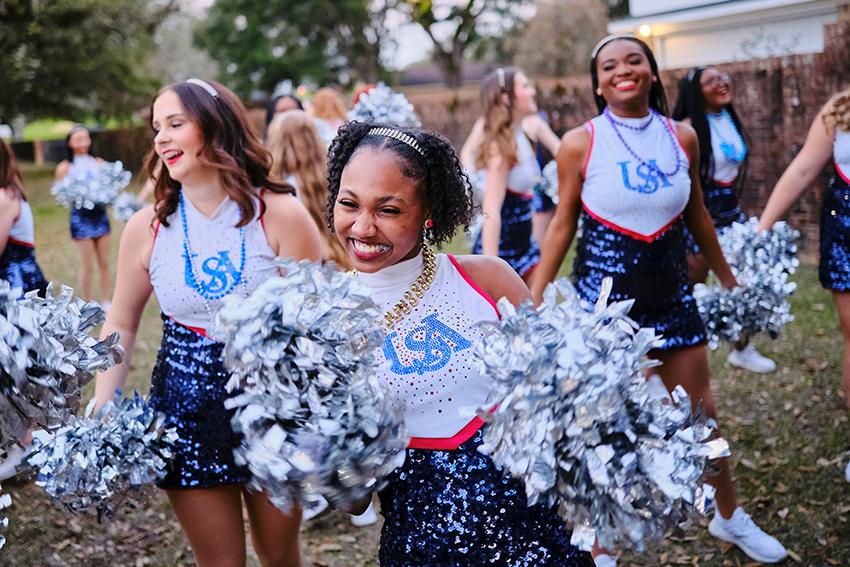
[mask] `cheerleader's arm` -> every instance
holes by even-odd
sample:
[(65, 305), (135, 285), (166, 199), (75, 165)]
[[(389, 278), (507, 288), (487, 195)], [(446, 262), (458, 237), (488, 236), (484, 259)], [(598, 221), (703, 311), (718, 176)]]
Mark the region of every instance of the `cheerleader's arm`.
[(687, 124), (677, 123), (677, 133), (688, 155), (690, 161), (689, 170), (691, 185), (689, 200), (684, 212), (684, 220), (711, 269), (725, 288), (730, 289), (737, 286), (737, 282), (728, 265), (720, 247), (713, 222), (704, 202), (699, 176), (699, 148), (696, 134), (693, 128)]
[(20, 213), (20, 201), (18, 196), (14, 190), (10, 188), (0, 188), (0, 255), (4, 251), (11, 231), (16, 219)]
[(759, 230), (769, 230), (773, 224), (783, 217), (789, 209), (811, 185), (833, 155), (834, 129), (828, 128), (824, 121), (824, 116), (828, 108), (829, 102), (819, 113), (811, 125), (803, 147), (787, 168), (772, 191), (764, 210), (759, 220)]
[(115, 289), (100, 335), (102, 339), (115, 332), (119, 332), (119, 339), (125, 353), (123, 361), (103, 372), (97, 373), (95, 389), (96, 409), (114, 397), (116, 389), (121, 389), (125, 384), (143, 311), (152, 291), (149, 269), (150, 257), (154, 240), (154, 231), (153, 227), (154, 213), (153, 207), (147, 207), (134, 215), (128, 222), (123, 232), (119, 249)]
[(556, 156), (558, 175), (558, 187), (559, 201), (548, 229), (543, 244), (540, 263), (532, 275), (531, 290), (535, 303), (539, 303), (542, 299), (543, 291), (548, 283), (554, 280), (574, 238), (581, 209), (581, 195), (583, 183), (583, 167), (590, 151), (591, 137), (586, 127), (582, 126), (566, 133), (562, 139)]
[(505, 160), (493, 152), (488, 160), (486, 174), (485, 187), (482, 206), (484, 219), (482, 230), (482, 251), (483, 255), (498, 256), (501, 230), (501, 212), (507, 189), (507, 181), (509, 173), (509, 169)]

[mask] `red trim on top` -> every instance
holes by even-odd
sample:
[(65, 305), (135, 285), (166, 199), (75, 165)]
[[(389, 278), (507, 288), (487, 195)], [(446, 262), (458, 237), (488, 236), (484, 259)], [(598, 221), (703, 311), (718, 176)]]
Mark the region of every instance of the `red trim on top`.
[(498, 309), (496, 301), (476, 283), (462, 267), (453, 255), (447, 253), (447, 257), (464, 280), (492, 306), (495, 311), (498, 318), (501, 319), (501, 315)]
[(586, 180), (586, 173), (594, 146), (595, 132), (595, 128), (592, 122), (589, 121), (585, 123), (586, 128), (588, 128), (590, 132), (591, 139), (590, 140), (590, 145), (582, 170), (582, 178)]
[(837, 162), (834, 162), (834, 166), (836, 171), (841, 178), (845, 183), (850, 184), (850, 177), (843, 172), (839, 166)]
[(198, 327), (195, 327), (182, 323), (173, 317), (169, 315), (169, 319), (181, 326), (194, 332), (206, 338), (209, 338), (207, 334), (206, 329)]
[(689, 161), (689, 162), (693, 162), (693, 161), (689, 153), (678, 134), (677, 130), (669, 117), (665, 117), (668, 129), (673, 134), (679, 145), (682, 149)]
[(731, 181), (727, 182), (714, 179), (711, 180), (714, 185), (727, 188), (732, 187), (737, 179), (738, 178), (736, 178)]
[(411, 438), (409, 443), (408, 448), (415, 449), (449, 450), (454, 450), (468, 440), (484, 425), (484, 421), (480, 418), (476, 416), (465, 426), (460, 431), (450, 438), (435, 438), (415, 437)]
[(158, 218), (155, 223), (154, 230), (154, 241), (155, 243), (161, 224), (161, 222)]
[(10, 237), (7, 238), (8, 242), (14, 244), (22, 246), (31, 248), (35, 248), (35, 247), (34, 243), (32, 243), (20, 240)]
[(663, 227), (651, 235), (646, 235), (638, 233), (615, 224), (605, 219), (591, 211), (583, 201), (582, 205), (583, 209), (593, 218), (605, 226), (622, 233), (637, 240), (651, 243), (659, 236), (671, 228), (674, 223), (681, 217), (681, 213), (674, 218)]
[(265, 229), (264, 216), (266, 211), (266, 207), (263, 198), (263, 196), (266, 190), (265, 188), (262, 188), (259, 193), (260, 207), (260, 211), (259, 220), (265, 234)]
[(506, 192), (509, 193), (528, 199), (533, 199), (534, 197), (534, 193), (522, 192), (518, 191), (508, 188), (506, 188)]

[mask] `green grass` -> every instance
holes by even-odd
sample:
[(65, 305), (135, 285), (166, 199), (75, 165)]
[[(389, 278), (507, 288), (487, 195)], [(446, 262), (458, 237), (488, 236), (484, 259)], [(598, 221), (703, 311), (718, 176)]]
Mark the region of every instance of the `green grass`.
[[(800, 285), (791, 303), (796, 319), (776, 342), (761, 338), (755, 341), (759, 349), (779, 363), (777, 373), (762, 375), (725, 368), (726, 347), (710, 354), (712, 383), (723, 433), (732, 445), (735, 481), (741, 500), (757, 522), (780, 539), (794, 554), (788, 564), (817, 565), (850, 565), (850, 486), (842, 478), (850, 436), (847, 409), (840, 386), (842, 344), (831, 296), (818, 286), (815, 268), (805, 265), (793, 278)], [(191, 554), (164, 496), (156, 492), (138, 508), (124, 509), (116, 520), (100, 524), (89, 514), (72, 515), (53, 506), (36, 486), (4, 486), (13, 496), (7, 545), (0, 553), (0, 563), (11, 565), (192, 565)], [(77, 255), (68, 232), (68, 212), (54, 202), (49, 193), (52, 171), (24, 164), (24, 177), (35, 215), (38, 259), (50, 280), (76, 285)], [(302, 529), (302, 546), (306, 557), (317, 565), (375, 565), (379, 528), (354, 529), (344, 514), (332, 513)], [(620, 565), (694, 564), (705, 565), (745, 565), (750, 562), (741, 552), (711, 538), (703, 528), (688, 531), (683, 538), (669, 540), (648, 550), (643, 556), (624, 556)], [(147, 392), (162, 325), (153, 298), (144, 313), (127, 388)], [(122, 224), (113, 222), (113, 257), (116, 252)], [(466, 248), (459, 238), (448, 249), (461, 254)], [(569, 260), (561, 270), (566, 274)]]

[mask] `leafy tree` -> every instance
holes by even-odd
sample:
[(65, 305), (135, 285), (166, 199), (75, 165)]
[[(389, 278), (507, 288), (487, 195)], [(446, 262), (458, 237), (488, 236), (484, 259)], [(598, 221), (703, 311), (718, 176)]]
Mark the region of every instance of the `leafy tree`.
[(0, 0), (0, 53), (3, 59), (3, 79), (0, 83), (0, 123), (23, 117), (65, 116), (71, 118), (95, 117), (101, 119), (109, 117), (124, 118), (148, 101), (158, 83), (147, 73), (146, 58), (153, 49), (153, 37), (159, 23), (178, 8), (176, 0)]
[(529, 74), (555, 76), (577, 73), (586, 73), (591, 51), (596, 42), (605, 35), (608, 19), (606, 7), (601, 0), (537, 0), (537, 11), (527, 24), (522, 33), (514, 43), (515, 62)]
[(630, 14), (629, 9), (629, 0), (605, 0), (608, 7), (608, 14), (611, 19), (627, 18)]
[(391, 1), (347, 0), (217, 0), (208, 13), (206, 24), (199, 28), (195, 36), (198, 45), (206, 49), (221, 66), (223, 80), (243, 96), (249, 96), (256, 88), (270, 93), (278, 82), (287, 79), (297, 82), (308, 80), (321, 84), (331, 82), (346, 84), (354, 80), (375, 81), (383, 72), (379, 60), (380, 49), (387, 35), (383, 27), (384, 15), (391, 5)]
[(453, 88), (460, 85), (462, 66), (466, 55), (471, 49), (487, 40), (509, 34), (522, 18), (523, 11), (531, 3), (527, 0), (465, 0), (461, 2), (446, 0), (405, 0), (398, 6), (405, 11), (413, 22), (418, 23), (426, 32), (434, 44), (432, 56), (435, 62), (444, 73), (446, 85)]

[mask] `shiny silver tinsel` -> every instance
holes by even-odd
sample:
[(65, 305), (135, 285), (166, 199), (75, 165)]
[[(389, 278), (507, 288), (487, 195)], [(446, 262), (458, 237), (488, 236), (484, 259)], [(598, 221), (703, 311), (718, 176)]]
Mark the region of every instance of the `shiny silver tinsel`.
[(74, 512), (95, 506), (99, 516), (111, 517), (117, 507), (132, 491), (163, 477), (177, 435), (174, 429), (165, 427), (165, 415), (157, 412), (137, 393), (133, 398), (121, 398), (120, 394), (112, 401), (108, 402), (92, 417), (95, 400), (90, 402), (83, 416), (74, 418), (66, 425), (53, 432), (40, 430), (33, 433), (33, 447), (26, 463), (37, 470), (36, 485), (41, 486), (49, 496)]
[(117, 196), (113, 204), (113, 213), (116, 219), (122, 222), (127, 222), (137, 211), (142, 209), (145, 205), (144, 203), (139, 201), (136, 195), (125, 191)]
[(357, 103), (348, 114), (348, 119), (354, 121), (387, 124), (402, 127), (420, 127), (421, 123), (413, 107), (404, 94), (394, 91), (383, 83), (378, 83), (378, 85), (361, 95)]
[(550, 198), (553, 203), (557, 205), (559, 201), (557, 164), (555, 160), (552, 160), (543, 168), (541, 177), (538, 183), (537, 189)]
[(266, 280), (247, 300), (231, 296), (217, 313), (215, 337), (225, 342), (224, 357), (226, 366), (233, 374), (228, 388), (235, 392), (225, 406), (237, 409), (231, 425), (245, 437), (236, 454), (236, 461), (251, 468), (253, 488), (263, 488), (276, 506), (287, 512), (293, 504), (312, 504), (321, 496), (341, 507), (358, 501), (379, 487), (383, 478), (403, 462), (407, 441), (401, 410), (374, 376), (375, 358), (384, 339), (379, 312), (366, 287), (330, 266), (321, 266), (307, 262), (283, 262), (287, 276)]
[(800, 233), (783, 222), (776, 223), (772, 229), (760, 233), (757, 229), (758, 219), (752, 218), (744, 223), (734, 223), (720, 232), (719, 241), (724, 254), (740, 286), (729, 291), (718, 285), (697, 284), (694, 288), (694, 295), (709, 338), (709, 346), (716, 349), (720, 342), (737, 342), (760, 332), (766, 332), (774, 339), (785, 324), (793, 320), (787, 298), (796, 290), (796, 284), (788, 281), (789, 275), (793, 273), (799, 265), (796, 242)]
[(656, 540), (698, 511), (705, 513), (714, 491), (701, 480), (709, 459), (723, 455), (728, 449), (723, 439), (708, 441), (714, 430), (698, 414), (694, 415), (684, 389), (675, 389), (673, 404), (650, 393), (640, 370), (653, 364), (645, 355), (661, 343), (653, 329), (639, 328), (627, 315), (633, 301), (607, 303), (611, 282), (606, 280), (594, 311), (588, 311), (569, 282), (563, 279), (548, 287), (538, 312), (528, 303), (516, 309), (504, 299), (499, 302), (502, 320), (484, 325), (485, 338), (474, 349), (482, 370), (495, 381), (489, 404), (499, 404), (491, 414), (483, 407), (478, 414), (489, 422), (480, 451), (490, 454), (496, 463), (524, 480), (529, 504), (542, 503), (558, 506), (559, 513), (573, 528), (573, 544), (589, 550), (596, 538), (605, 547), (642, 549), (647, 541)]
[(107, 162), (99, 164), (94, 175), (70, 173), (51, 187), (51, 193), (59, 203), (67, 208), (93, 209), (96, 205), (110, 205), (115, 201), (119, 194), (130, 182), (132, 176), (130, 172), (124, 169), (121, 161)]
[[(0, 510), (7, 508), (11, 506), (12, 500), (11, 495), (4, 493), (0, 492)], [(9, 521), (7, 517), (2, 517), (0, 520), (0, 528), (4, 529), (8, 527)], [(6, 542), (6, 537), (0, 533), (0, 549), (4, 546)]]
[(95, 371), (105, 369), (122, 360), (123, 354), (116, 332), (102, 341), (89, 334), (103, 319), (103, 311), (97, 303), (74, 299), (72, 289), (62, 285), (60, 293), (54, 296), (52, 286), (48, 287), (46, 298), (41, 298), (31, 292), (18, 301), (5, 281), (0, 280), (0, 382), (0, 445), (7, 447), (35, 427), (47, 427), (62, 423), (75, 414), (78, 408), (82, 386), (92, 379)]

